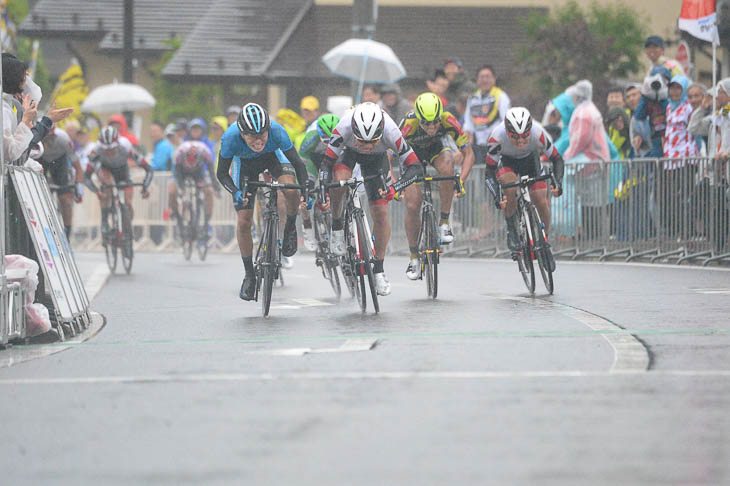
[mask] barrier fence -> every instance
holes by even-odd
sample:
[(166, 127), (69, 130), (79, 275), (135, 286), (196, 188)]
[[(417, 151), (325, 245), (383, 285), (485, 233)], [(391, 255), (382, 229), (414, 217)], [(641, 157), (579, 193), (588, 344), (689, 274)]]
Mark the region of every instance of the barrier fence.
[[(601, 260), (612, 259), (701, 263), (705, 264), (730, 262), (728, 165), (705, 157), (688, 159), (662, 159), (566, 163), (563, 195), (550, 201), (552, 217), (549, 240), (557, 257), (577, 259), (589, 258)], [(495, 208), (492, 197), (484, 183), (484, 165), (474, 168), (466, 184), (467, 194), (453, 204), (451, 220), (455, 236), (455, 242), (445, 249), (445, 254), (472, 256), (508, 256), (503, 214)], [(161, 217), (167, 206), (167, 187), (172, 175), (166, 172), (156, 172), (150, 189), (151, 197), (145, 201), (136, 193), (133, 206), (136, 246), (141, 251), (164, 251), (177, 249), (171, 223)], [(83, 204), (75, 206), (73, 247), (78, 250), (100, 250), (101, 246), (99, 231), (100, 211), (97, 198), (87, 192)], [(212, 251), (238, 252), (235, 234), (236, 219), (231, 197), (223, 191), (222, 199), (216, 199), (211, 223), (215, 230), (210, 245)], [(390, 204), (392, 234), (389, 252), (396, 254), (406, 253), (408, 249), (404, 227), (405, 203), (395, 201)], [(438, 210), (438, 189), (434, 187), (433, 196)]]

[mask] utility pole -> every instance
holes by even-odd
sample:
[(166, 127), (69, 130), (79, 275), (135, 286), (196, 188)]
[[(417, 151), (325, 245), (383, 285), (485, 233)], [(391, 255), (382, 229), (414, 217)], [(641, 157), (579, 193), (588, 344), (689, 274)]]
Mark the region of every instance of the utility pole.
[[(378, 8), (377, 0), (353, 0), (352, 38), (364, 38), (375, 39)], [(358, 93), (359, 84), (356, 80), (351, 83), (351, 91), (353, 100), (358, 100), (359, 91)]]
[[(122, 78), (124, 83), (134, 83), (134, 68), (133, 64), (134, 52), (134, 47), (133, 43), (134, 35), (134, 0), (124, 0), (123, 25), (123, 55)], [(125, 112), (124, 115), (130, 128), (132, 125), (133, 112)]]

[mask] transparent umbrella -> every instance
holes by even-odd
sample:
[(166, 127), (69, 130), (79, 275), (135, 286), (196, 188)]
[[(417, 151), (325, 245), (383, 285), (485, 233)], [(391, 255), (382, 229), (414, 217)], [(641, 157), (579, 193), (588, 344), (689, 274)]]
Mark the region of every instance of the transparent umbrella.
[(359, 39), (355, 38), (346, 41), (334, 47), (322, 57), (322, 61), (333, 73), (359, 82), (358, 94), (362, 91), (362, 86), (366, 82), (392, 83), (406, 76), (406, 70), (394, 52), (388, 45), (369, 39)]
[(156, 102), (154, 98), (146, 89), (141, 86), (136, 84), (120, 83), (114, 83), (101, 86), (93, 90), (86, 98), (81, 106), (81, 112), (114, 113), (138, 110), (153, 107)]

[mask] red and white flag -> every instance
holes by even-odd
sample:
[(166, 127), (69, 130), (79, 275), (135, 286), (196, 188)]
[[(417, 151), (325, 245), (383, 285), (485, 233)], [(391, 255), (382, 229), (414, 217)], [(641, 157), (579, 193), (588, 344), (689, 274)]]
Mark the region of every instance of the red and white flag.
[(697, 38), (710, 42), (714, 42), (719, 44), (719, 39), (716, 22), (716, 4), (715, 0), (683, 0), (680, 16), (678, 22), (679, 29), (687, 32)]

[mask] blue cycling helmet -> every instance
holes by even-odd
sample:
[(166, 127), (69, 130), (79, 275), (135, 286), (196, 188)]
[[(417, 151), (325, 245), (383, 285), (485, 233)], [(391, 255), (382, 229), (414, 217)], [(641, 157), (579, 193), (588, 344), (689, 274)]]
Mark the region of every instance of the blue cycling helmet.
[(242, 109), (238, 116), (237, 123), (241, 135), (251, 135), (260, 134), (268, 131), (270, 127), (270, 119), (265, 109), (256, 103), (247, 103)]

